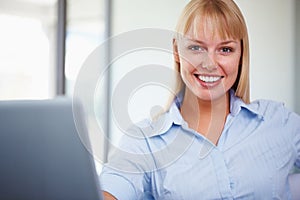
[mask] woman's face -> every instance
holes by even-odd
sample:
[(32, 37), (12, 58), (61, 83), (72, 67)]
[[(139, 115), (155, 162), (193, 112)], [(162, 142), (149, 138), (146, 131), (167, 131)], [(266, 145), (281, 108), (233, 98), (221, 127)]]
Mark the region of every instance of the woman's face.
[(241, 40), (231, 38), (223, 39), (217, 34), (213, 35), (214, 31), (206, 26), (205, 29), (201, 25), (196, 32), (191, 28), (183, 37), (175, 41), (174, 44), (178, 54), (175, 54), (175, 60), (180, 63), (180, 73), (183, 81), (189, 90), (200, 99), (209, 101), (216, 100), (225, 95), (233, 85), (237, 78), (242, 50), (241, 49)]

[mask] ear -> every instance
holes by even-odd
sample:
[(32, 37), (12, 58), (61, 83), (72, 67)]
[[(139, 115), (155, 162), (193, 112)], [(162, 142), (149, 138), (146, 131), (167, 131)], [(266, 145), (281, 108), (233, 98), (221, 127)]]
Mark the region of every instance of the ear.
[(173, 54), (175, 62), (180, 63), (179, 53), (178, 50), (178, 46), (177, 41), (174, 37), (173, 40)]

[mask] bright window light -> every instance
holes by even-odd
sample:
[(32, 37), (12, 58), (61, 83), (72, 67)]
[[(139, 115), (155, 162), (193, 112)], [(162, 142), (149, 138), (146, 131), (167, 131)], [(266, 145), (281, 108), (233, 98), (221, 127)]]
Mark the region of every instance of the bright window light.
[(0, 15), (0, 28), (1, 26), (0, 38), (0, 99), (36, 99), (49, 98), (50, 67), (49, 44), (49, 39), (48, 39), (42, 24), (38, 19), (28, 18), (2, 14), (4, 15)]

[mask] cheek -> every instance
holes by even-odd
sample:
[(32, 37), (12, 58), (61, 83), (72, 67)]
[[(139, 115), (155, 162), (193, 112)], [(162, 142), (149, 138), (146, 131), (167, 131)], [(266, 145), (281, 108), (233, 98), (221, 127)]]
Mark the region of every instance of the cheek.
[(184, 73), (191, 73), (196, 70), (196, 67), (189, 61), (191, 60), (188, 60), (181, 58), (180, 63), (180, 71)]
[(227, 75), (227, 79), (229, 83), (227, 84), (234, 84), (235, 80), (236, 81), (238, 73), (239, 67), (239, 61), (235, 61), (235, 60), (231, 62), (229, 62), (223, 65), (224, 66), (223, 69), (226, 75)]
[(180, 66), (180, 75), (185, 85), (189, 86), (194, 83), (193, 78), (194, 78), (193, 75), (192, 75), (195, 70), (195, 69), (189, 62), (183, 61), (181, 59)]
[(181, 62), (180, 69), (180, 75), (183, 81), (186, 83), (187, 80), (190, 79), (189, 77), (191, 73), (191, 71), (192, 69), (188, 66), (182, 63)]
[(230, 58), (226, 59), (223, 60), (223, 64), (222, 62), (221, 65), (224, 71), (228, 76), (231, 75), (238, 74), (239, 67), (240, 61), (240, 54), (237, 54)]
[(226, 67), (225, 71), (226, 69), (226, 74), (229, 76), (234, 76), (238, 74), (239, 65), (238, 67), (239, 63), (231, 63), (233, 64), (229, 64), (228, 67)]

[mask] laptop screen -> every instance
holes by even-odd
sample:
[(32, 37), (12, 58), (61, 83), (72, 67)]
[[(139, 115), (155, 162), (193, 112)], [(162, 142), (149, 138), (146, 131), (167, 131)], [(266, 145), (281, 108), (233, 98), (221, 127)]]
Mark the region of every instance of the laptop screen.
[(15, 199), (30, 200), (39, 199), (48, 200), (59, 199), (63, 200), (70, 199), (102, 199), (97, 175), (95, 168), (93, 157), (82, 142), (77, 132), (73, 117), (71, 99), (61, 98), (50, 100), (38, 100), (0, 101), (0, 199)]

